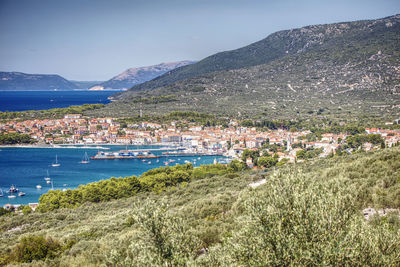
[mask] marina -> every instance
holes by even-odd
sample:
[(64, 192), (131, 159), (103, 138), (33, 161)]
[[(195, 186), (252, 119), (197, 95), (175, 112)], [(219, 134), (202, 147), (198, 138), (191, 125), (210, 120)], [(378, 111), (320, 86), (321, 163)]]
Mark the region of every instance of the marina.
[(204, 153), (200, 152), (188, 151), (183, 148), (169, 148), (166, 150), (175, 150), (171, 152), (163, 152), (159, 155), (155, 155), (150, 151), (163, 151), (167, 149), (132, 150), (122, 150), (114, 152), (108, 152), (100, 151), (94, 156), (89, 159), (148, 159), (164, 157), (188, 157), (211, 156), (223, 156), (223, 153)]

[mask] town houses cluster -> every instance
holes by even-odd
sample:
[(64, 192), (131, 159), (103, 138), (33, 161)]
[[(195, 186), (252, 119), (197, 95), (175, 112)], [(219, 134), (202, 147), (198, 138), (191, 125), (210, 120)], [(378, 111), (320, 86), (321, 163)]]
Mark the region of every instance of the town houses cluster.
[[(86, 118), (79, 114), (68, 114), (62, 119), (51, 119), (18, 121), (10, 121), (0, 124), (0, 133), (14, 133), (27, 134), (41, 144), (83, 144), (87, 145), (104, 144), (136, 145), (153, 144), (180, 144), (194, 152), (205, 153), (218, 153), (238, 158), (245, 149), (259, 149), (266, 143), (279, 146), (278, 158), (286, 158), (291, 161), (295, 161), (297, 151), (303, 148), (322, 148), (321, 158), (335, 151), (345, 139), (347, 135), (328, 133), (322, 134), (321, 138), (310, 143), (304, 138), (310, 131), (292, 131), (280, 129), (276, 130), (259, 131), (254, 127), (242, 127), (237, 122), (232, 120), (227, 128), (222, 126), (206, 127), (194, 124), (183, 129), (176, 127), (177, 122), (171, 122), (167, 124), (162, 124), (143, 122), (123, 125), (114, 118)], [(382, 136), (387, 146), (391, 146), (400, 142), (400, 130), (366, 128), (366, 134), (378, 134)], [(365, 143), (364, 150), (371, 150), (375, 146)], [(295, 146), (301, 142), (303, 147)]]

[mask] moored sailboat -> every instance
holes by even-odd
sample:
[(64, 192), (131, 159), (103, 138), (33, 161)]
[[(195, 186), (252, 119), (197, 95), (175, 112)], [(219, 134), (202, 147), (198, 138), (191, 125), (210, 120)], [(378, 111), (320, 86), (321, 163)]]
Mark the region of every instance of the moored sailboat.
[(51, 179), (49, 175), (49, 171), (47, 169), (47, 176), (45, 177), (44, 178), (45, 181), (50, 181)]
[(83, 164), (87, 164), (91, 161), (89, 161), (89, 157), (88, 156), (86, 151), (82, 160), (82, 161), (78, 162), (80, 163)]
[(51, 166), (54, 167), (59, 167), (60, 165), (60, 163), (58, 163), (58, 159), (56, 154), (56, 159), (54, 163), (53, 162)]

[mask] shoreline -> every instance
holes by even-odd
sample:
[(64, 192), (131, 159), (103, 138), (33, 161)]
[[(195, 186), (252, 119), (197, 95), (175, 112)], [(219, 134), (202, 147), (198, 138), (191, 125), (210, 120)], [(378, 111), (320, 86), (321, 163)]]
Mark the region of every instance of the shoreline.
[[(46, 144), (22, 144), (4, 145), (0, 145), (0, 148), (51, 148), (58, 149), (62, 148), (81, 149), (83, 148), (88, 149), (100, 149), (99, 145), (100, 146), (158, 146), (173, 147), (177, 145), (174, 145), (165, 143), (143, 144), (128, 144), (130, 145), (122, 144), (109, 143), (89, 144), (78, 144), (68, 143), (65, 143), (61, 144), (52, 145)], [(103, 149), (110, 149), (108, 148), (100, 148)]]

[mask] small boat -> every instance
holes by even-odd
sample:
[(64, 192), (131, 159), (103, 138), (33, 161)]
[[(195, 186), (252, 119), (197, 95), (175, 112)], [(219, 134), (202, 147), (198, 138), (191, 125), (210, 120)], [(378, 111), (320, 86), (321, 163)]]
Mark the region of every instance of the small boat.
[(18, 195), (20, 197), (25, 196), (27, 194), (23, 192), (19, 192)]
[(198, 157), (199, 160), (202, 158)]
[(51, 180), (46, 180), (46, 183), (49, 184), (51, 183)]
[(37, 190), (38, 189), (41, 189), (43, 187), (40, 185), (36, 185)]
[(188, 163), (187, 164), (191, 162), (187, 160), (185, 160), (184, 163)]
[(8, 198), (16, 198), (16, 196), (14, 195), (9, 195)]
[(68, 185), (67, 184), (63, 184), (64, 187)]
[(164, 161), (164, 165), (168, 165), (170, 163), (166, 161), (165, 163)]
[(148, 164), (151, 164), (153, 162), (149, 161)]
[(84, 164), (88, 164), (90, 162), (89, 159), (89, 158), (86, 152), (85, 152), (84, 156), (82, 160), (83, 161), (81, 161), (78, 163)]
[(175, 160), (174, 159), (170, 159), (169, 162), (175, 162)]
[(47, 169), (47, 176), (45, 177), (44, 178), (45, 181), (48, 181), (52, 179), (49, 177), (49, 173)]
[(12, 185), (9, 190), (9, 193), (15, 193), (19, 191), (18, 187), (17, 189), (14, 185)]
[(55, 162), (50, 166), (55, 167), (59, 167), (60, 165), (58, 162), (57, 156), (56, 154), (56, 158)]
[(156, 162), (158, 163), (159, 161), (157, 158)]
[(142, 162), (146, 162), (145, 158), (144, 160), (143, 158)]

